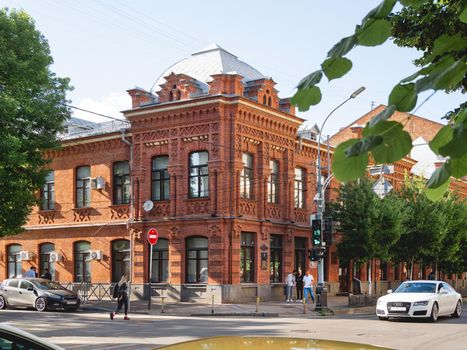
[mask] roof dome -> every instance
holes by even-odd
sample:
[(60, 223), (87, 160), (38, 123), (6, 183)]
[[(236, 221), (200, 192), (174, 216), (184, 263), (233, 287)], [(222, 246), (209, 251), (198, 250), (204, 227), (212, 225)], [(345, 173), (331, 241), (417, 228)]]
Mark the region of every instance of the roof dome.
[(265, 78), (260, 72), (251, 66), (237, 58), (237, 57), (216, 44), (212, 44), (207, 47), (176, 63), (167, 69), (164, 73), (160, 75), (153, 87), (152, 91), (157, 92), (162, 88), (159, 86), (165, 83), (165, 77), (172, 73), (177, 74), (182, 73), (194, 78), (199, 81), (200, 88), (207, 91), (208, 87), (207, 83), (212, 80), (211, 75), (218, 74), (222, 74), (235, 73), (243, 76), (243, 82)]

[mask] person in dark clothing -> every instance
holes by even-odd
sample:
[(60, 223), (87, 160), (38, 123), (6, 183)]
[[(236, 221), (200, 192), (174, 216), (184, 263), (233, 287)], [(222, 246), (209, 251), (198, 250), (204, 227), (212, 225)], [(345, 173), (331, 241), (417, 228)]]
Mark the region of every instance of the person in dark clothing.
[(431, 271), (427, 278), (429, 279), (427, 280), (434, 280), (436, 279), (435, 274), (433, 270), (431, 270)]
[(127, 280), (125, 275), (123, 275), (115, 288), (118, 288), (117, 297), (117, 306), (114, 312), (110, 312), (110, 319), (113, 320), (115, 316), (122, 308), (123, 305), (124, 307), (124, 320), (130, 320), (130, 319), (127, 314), (128, 314), (128, 285)]
[(295, 279), (296, 283), (297, 301), (297, 302), (301, 302), (303, 299), (303, 275), (300, 268), (299, 268), (296, 274), (296, 278)]
[(50, 280), (52, 280), (52, 276), (49, 271), (50, 270), (46, 268), (45, 271), (45, 273), (40, 277), (42, 278)]

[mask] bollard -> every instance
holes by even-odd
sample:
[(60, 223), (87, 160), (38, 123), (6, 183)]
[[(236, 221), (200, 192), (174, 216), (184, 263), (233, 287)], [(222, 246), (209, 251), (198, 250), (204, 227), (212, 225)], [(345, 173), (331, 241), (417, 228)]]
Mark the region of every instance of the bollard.
[(211, 314), (214, 314), (214, 301), (215, 297), (213, 293), (212, 296), (212, 303)]
[(152, 291), (150, 283), (148, 285), (148, 310), (151, 310), (151, 305)]
[(260, 312), (259, 311), (259, 306), (260, 298), (258, 295), (256, 298), (256, 313)]
[(306, 300), (304, 299), (302, 299), (303, 307), (303, 314), (306, 314)]
[(165, 313), (164, 308), (164, 301), (165, 297), (161, 297), (161, 313)]

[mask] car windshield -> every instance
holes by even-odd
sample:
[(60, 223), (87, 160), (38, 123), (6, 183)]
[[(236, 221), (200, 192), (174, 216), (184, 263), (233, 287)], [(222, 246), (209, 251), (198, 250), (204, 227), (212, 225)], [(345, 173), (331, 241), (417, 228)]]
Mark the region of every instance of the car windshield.
[(65, 288), (63, 287), (58, 283), (50, 281), (35, 281), (35, 284), (38, 288), (46, 290), (65, 290)]
[(399, 286), (395, 291), (395, 293), (435, 293), (436, 289), (436, 284), (434, 283), (427, 283), (412, 282), (408, 283), (404, 283)]

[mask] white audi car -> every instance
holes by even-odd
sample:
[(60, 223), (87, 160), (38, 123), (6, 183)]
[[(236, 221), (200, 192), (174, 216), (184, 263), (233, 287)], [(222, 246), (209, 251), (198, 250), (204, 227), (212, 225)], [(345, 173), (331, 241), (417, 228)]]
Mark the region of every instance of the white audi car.
[(389, 318), (405, 318), (409, 317), (420, 318), (429, 318), (434, 322), (441, 316), (449, 315), (453, 317), (460, 317), (462, 310), (462, 296), (458, 293), (448, 284), (441, 281), (421, 280), (403, 282), (395, 291), (388, 290), (388, 294), (379, 298), (377, 302), (376, 310), (376, 314), (380, 320), (386, 320)]

